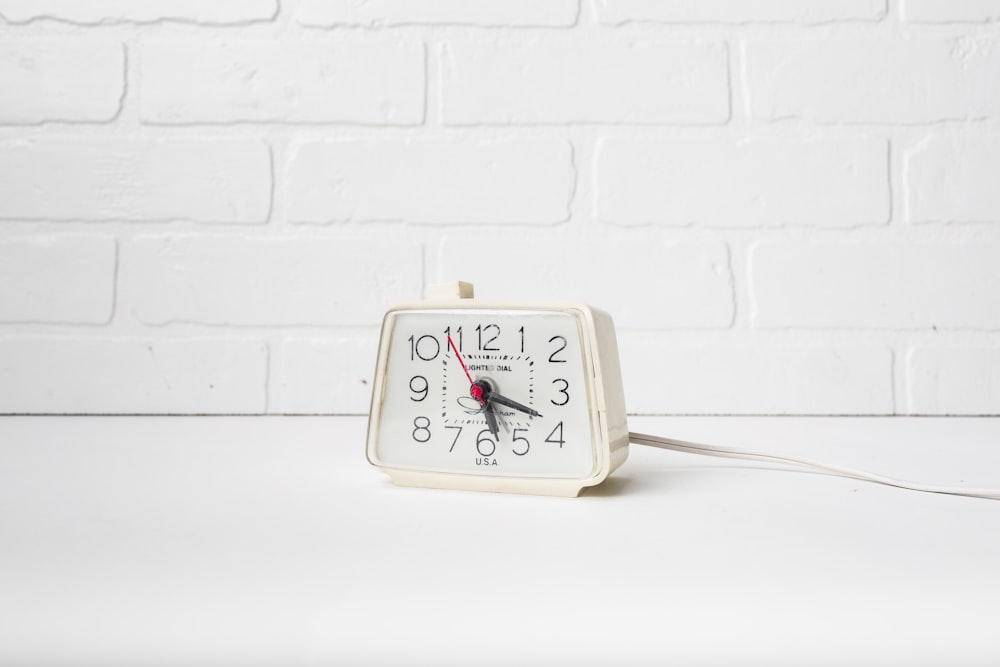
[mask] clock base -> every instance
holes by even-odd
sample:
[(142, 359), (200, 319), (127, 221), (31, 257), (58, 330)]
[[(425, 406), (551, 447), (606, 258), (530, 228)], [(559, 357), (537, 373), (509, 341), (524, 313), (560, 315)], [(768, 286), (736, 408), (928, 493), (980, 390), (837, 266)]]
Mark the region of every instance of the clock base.
[(514, 493), (536, 495), (568, 497), (577, 497), (584, 488), (597, 484), (601, 480), (559, 479), (541, 479), (506, 477), (460, 475), (382, 468), (382, 471), (389, 475), (393, 483), (399, 486), (444, 489), (454, 489), (503, 493)]

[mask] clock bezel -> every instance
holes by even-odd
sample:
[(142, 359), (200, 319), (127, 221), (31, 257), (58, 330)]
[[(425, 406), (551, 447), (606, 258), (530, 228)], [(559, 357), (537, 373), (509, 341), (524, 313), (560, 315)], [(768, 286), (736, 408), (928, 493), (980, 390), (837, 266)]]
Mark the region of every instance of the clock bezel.
[[(395, 484), (405, 486), (567, 496), (576, 496), (583, 489), (600, 483), (627, 458), (627, 432), (621, 388), (620, 371), (613, 329), (607, 314), (584, 304), (568, 302), (462, 299), (435, 299), (394, 305), (387, 310), (383, 318), (370, 407), (366, 451), (369, 463), (388, 475)], [(565, 313), (576, 318), (584, 364), (584, 377), (588, 381), (587, 406), (595, 464), (590, 474), (582, 477), (536, 477), (504, 476), (420, 470), (397, 467), (381, 462), (377, 455), (379, 427), (387, 378), (386, 372), (395, 314), (410, 311), (443, 311), (442, 315), (455, 310), (539, 311)], [(606, 378), (610, 379), (611, 391), (619, 394), (611, 403), (614, 414), (609, 417)], [(624, 426), (612, 432), (610, 426), (619, 422)]]

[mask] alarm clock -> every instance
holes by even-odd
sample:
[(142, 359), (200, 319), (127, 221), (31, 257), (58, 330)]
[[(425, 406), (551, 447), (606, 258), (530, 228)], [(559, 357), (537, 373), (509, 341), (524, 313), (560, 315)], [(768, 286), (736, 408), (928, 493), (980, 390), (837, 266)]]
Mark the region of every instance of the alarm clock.
[(475, 299), (473, 285), (464, 282), (429, 287), (426, 300), (390, 306), (383, 319), (373, 384), (366, 447), (368, 461), (401, 486), (572, 496), (603, 481), (627, 459), (629, 437), (615, 331), (611, 317), (599, 309), (579, 303), (488, 300)]

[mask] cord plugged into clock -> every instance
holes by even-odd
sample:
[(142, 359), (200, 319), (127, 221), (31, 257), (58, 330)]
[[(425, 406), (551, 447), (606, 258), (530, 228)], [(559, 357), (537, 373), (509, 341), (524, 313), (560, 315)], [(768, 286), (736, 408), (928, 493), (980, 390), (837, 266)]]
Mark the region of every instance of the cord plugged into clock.
[(775, 463), (812, 469), (836, 476), (881, 484), (914, 491), (1000, 500), (1000, 489), (965, 488), (934, 485), (901, 480), (870, 472), (803, 459), (783, 456), (758, 451), (728, 448), (685, 441), (638, 433), (629, 432), (629, 440), (632, 444), (649, 446), (667, 450), (701, 455)]

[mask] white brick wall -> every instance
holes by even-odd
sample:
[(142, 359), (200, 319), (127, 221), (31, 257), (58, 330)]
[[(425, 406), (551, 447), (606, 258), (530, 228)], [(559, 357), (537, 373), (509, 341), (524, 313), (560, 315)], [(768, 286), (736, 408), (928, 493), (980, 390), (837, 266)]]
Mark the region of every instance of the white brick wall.
[(307, 143), (293, 147), (289, 161), (287, 186), (289, 195), (288, 217), (292, 222), (379, 221), (443, 223), (554, 223), (567, 220), (574, 181), (571, 144), (563, 140), (519, 140), (509, 141), (479, 140), (467, 135), (460, 140), (435, 138)]
[(190, 40), (153, 41), (140, 46), (139, 63), (143, 91), (139, 113), (144, 122), (168, 124), (227, 123), (242, 121), (320, 122), (383, 125), (410, 125), (422, 123), (424, 111), (424, 53), (422, 43), (385, 40), (317, 41), (280, 44), (272, 40), (254, 39), (220, 43)]
[(369, 410), (371, 383), (378, 343), (377, 337), (366, 333), (357, 335), (346, 334), (338, 336), (297, 336), (276, 342), (272, 347), (272, 373), (269, 385), (270, 395), (269, 408), (275, 412), (337, 414), (364, 414)]
[(110, 24), (122, 22), (134, 22), (179, 21), (198, 24), (236, 24), (273, 19), (277, 13), (279, 0), (92, 0), (85, 3), (74, 0), (0, 0), (0, 14), (12, 23), (24, 23), (39, 19), (50, 19), (54, 21), (85, 24)]
[[(719, 243), (675, 243), (546, 239), (530, 243), (502, 238), (467, 241), (459, 238), (448, 238), (439, 249), (435, 282), (446, 282), (449, 276), (478, 275), (476, 287), (480, 294), (499, 294), (520, 299), (573, 300), (613, 307), (620, 326), (642, 329), (680, 329), (729, 327), (735, 311), (727, 246)], [(615, 279), (607, 280), (610, 272)]]
[(750, 249), (751, 322), (759, 328), (874, 329), (1000, 329), (1000, 243), (960, 242), (834, 241), (762, 241)]
[(100, 236), (53, 235), (48, 237), (0, 238), (0, 321), (11, 323), (21, 322), (82, 323), (102, 324), (108, 322), (113, 312), (115, 286), (116, 246), (114, 239)]
[(492, 0), (368, 0), (362, 3), (355, 0), (300, 0), (297, 15), (298, 20), (305, 25), (320, 27), (333, 27), (339, 25), (361, 25), (373, 27), (415, 24), (432, 25), (510, 26), (570, 26), (577, 18), (579, 0), (507, 0), (503, 2)]
[(145, 325), (162, 325), (177, 322), (227, 326), (313, 326), (364, 325), (378, 322), (387, 299), (403, 297), (419, 298), (422, 275), (419, 244), (390, 240), (368, 241), (300, 237), (288, 238), (234, 238), (227, 236), (179, 236), (139, 237), (125, 243), (122, 249), (119, 302), (125, 312)]
[[(657, 223), (671, 225), (692, 224), (725, 227), (754, 227), (781, 224), (793, 224), (837, 227), (888, 223), (890, 204), (887, 145), (884, 139), (818, 139), (800, 140), (774, 139), (754, 140), (614, 138), (601, 141), (596, 148), (596, 214), (599, 219), (622, 224)], [(705, 197), (715, 191), (718, 196)]]
[(267, 348), (262, 341), (231, 334), (225, 337), (209, 338), (189, 336), (179, 340), (162, 337), (137, 339), (112, 336), (95, 337), (90, 333), (76, 337), (31, 336), (0, 339), (0, 401), (7, 412), (30, 414), (35, 412), (121, 414), (147, 413), (202, 414), (266, 411)]
[(258, 140), (209, 140), (165, 137), (159, 138), (52, 136), (45, 134), (22, 139), (10, 139), (0, 142), (0, 220), (172, 221), (181, 220), (222, 223), (231, 222), (263, 223), (267, 220), (271, 198), (271, 165), (268, 145)]
[(749, 106), (754, 117), (764, 121), (799, 119), (820, 124), (923, 124), (951, 120), (978, 120), (1000, 117), (1000, 88), (996, 84), (1000, 67), (1000, 42), (995, 35), (942, 37), (908, 35), (902, 38), (887, 35), (874, 38), (773, 39), (747, 42), (745, 54), (746, 77)]
[(659, 414), (665, 400), (679, 413), (712, 414), (725, 404), (727, 414), (816, 413), (852, 414), (863, 413), (889, 413), (893, 412), (892, 351), (886, 346), (851, 343), (829, 344), (795, 343), (763, 335), (749, 343), (731, 343), (721, 336), (658, 336), (628, 332), (620, 336), (624, 380), (631, 412)]
[(0, 413), (365, 413), (378, 324), (387, 303), (417, 297), (428, 282), (470, 279), (483, 297), (580, 299), (612, 312), (618, 326), (629, 410), (646, 414), (1000, 414), (1000, 2), (994, 0), (386, 0), (0, 0)]
[(873, 21), (885, 16), (885, 0), (815, 0), (792, 2), (785, 0), (756, 0), (752, 2), (741, 2), (737, 0), (704, 0), (700, 2), (689, 0), (595, 0), (600, 20), (616, 26), (631, 22), (688, 23), (714, 22), (718, 23), (775, 22), (820, 23), (838, 21), (864, 20)]
[(908, 409), (912, 412), (922, 414), (996, 414), (996, 406), (1000, 398), (1000, 347), (973, 343), (964, 346), (925, 345), (911, 349), (908, 359), (908, 372), (913, 379), (910, 385)]
[(441, 72), (441, 114), (444, 122), (452, 125), (604, 123), (653, 124), (662, 123), (723, 124), (729, 116), (727, 56), (724, 45), (714, 42), (689, 44), (666, 41), (630, 40), (574, 37), (509, 41), (488, 39), (448, 40), (439, 49)]
[(35, 124), (51, 121), (98, 122), (112, 120), (120, 111), (125, 84), (125, 51), (122, 44), (111, 41), (101, 41), (86, 38), (74, 40), (13, 40), (0, 43), (0, 81), (4, 82), (4, 100), (0, 108), (0, 124)]
[(984, 22), (1000, 20), (1000, 2), (996, 0), (951, 0), (944, 2), (937, 0), (903, 0), (902, 13), (908, 21), (932, 23), (969, 22)]
[(1000, 156), (1000, 136), (983, 136), (977, 132), (945, 135), (927, 135), (905, 149), (903, 160), (906, 219), (910, 222), (979, 222), (988, 223), (995, 220), (1000, 207)]

